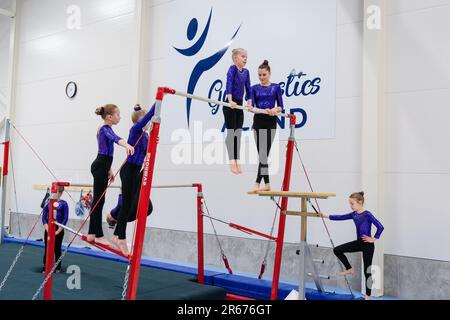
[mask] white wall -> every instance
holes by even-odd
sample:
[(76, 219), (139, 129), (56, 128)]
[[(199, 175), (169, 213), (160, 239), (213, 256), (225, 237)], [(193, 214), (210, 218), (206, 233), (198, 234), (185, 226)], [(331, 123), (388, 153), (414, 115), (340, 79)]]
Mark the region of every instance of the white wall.
[[(348, 212), (347, 198), (348, 194), (360, 188), (360, 160), (353, 154), (359, 154), (359, 106), (361, 99), (361, 47), (362, 7), (358, 1), (339, 1), (338, 5), (337, 50), (337, 74), (336, 125), (335, 139), (304, 141), (300, 143), (302, 155), (308, 167), (316, 191), (337, 192), (338, 198), (322, 202), (322, 209), (338, 212)], [(174, 166), (170, 160), (170, 154), (173, 146), (162, 144), (159, 148), (157, 162), (156, 183), (194, 182), (200, 179), (205, 185), (205, 192), (212, 214), (265, 232), (269, 232), (275, 207), (270, 200), (245, 195), (252, 186), (256, 175), (256, 165), (243, 165), (244, 175), (237, 177), (229, 173), (227, 164), (219, 165), (192, 165)], [(189, 65), (177, 74), (170, 73), (165, 69), (167, 56), (173, 50), (170, 36), (173, 32), (160, 27), (174, 24), (180, 30), (180, 25), (186, 26), (193, 14), (187, 13), (180, 16), (181, 23), (172, 21), (170, 11), (177, 5), (171, 1), (158, 1), (149, 5), (150, 17), (150, 48), (147, 54), (146, 64), (149, 71), (145, 85), (151, 88), (147, 102), (151, 102), (158, 83), (174, 82), (173, 77), (187, 78), (193, 66)], [(194, 207), (190, 206), (182, 212), (192, 212), (189, 216), (183, 215), (175, 219), (165, 216), (155, 216), (153, 222), (156, 227), (195, 231), (195, 221), (192, 216)], [(311, 221), (309, 234), (311, 242), (330, 246), (321, 221)], [(354, 238), (355, 234), (353, 224), (343, 223), (339, 225), (329, 225), (338, 242)], [(293, 173), (292, 190), (308, 190), (306, 181), (297, 158)], [(286, 234), (286, 241), (295, 242), (299, 240), (299, 220), (290, 216)], [(285, 142), (282, 142), (278, 151), (280, 168), (272, 180), (273, 188), (280, 188), (283, 172)], [(249, 66), (253, 83), (257, 83), (255, 69), (263, 57), (259, 51), (249, 51)], [(218, 3), (214, 1), (204, 1), (203, 10), (196, 15), (199, 22), (199, 31), (205, 24), (211, 6)], [(178, 116), (184, 119), (184, 100), (177, 97), (167, 97), (166, 107), (181, 109)], [(280, 28), (280, 35), (291, 32), (293, 42), (300, 41), (304, 47), (313, 46), (309, 41), (301, 42), (302, 33)], [(218, 230), (222, 234), (244, 237), (247, 235), (231, 230), (227, 226), (218, 225)], [(173, 115), (167, 108), (163, 114), (162, 133), (167, 122), (173, 120)], [(254, 36), (270, 48), (276, 41), (259, 34)], [(223, 18), (223, 10), (213, 11), (212, 29), (216, 20)], [(157, 203), (166, 213), (174, 205), (169, 202)], [(223, 43), (214, 39), (215, 47), (202, 54), (202, 58)], [(252, 138), (243, 144), (243, 150), (253, 146), (254, 142)], [(224, 74), (231, 60), (228, 52), (224, 58), (225, 62)], [(231, 47), (242, 46), (247, 47), (251, 44), (238, 42)], [(291, 202), (290, 208), (299, 209), (299, 203)], [(276, 69), (280, 61), (273, 61), (273, 68)], [(340, 152), (343, 149), (352, 151), (347, 153)], [(232, 30), (229, 24), (223, 29)], [(293, 64), (303, 60), (293, 59)], [(280, 80), (273, 73), (274, 81)], [(212, 232), (208, 224), (206, 232)], [(275, 24), (269, 23), (271, 28), (275, 28)], [(265, 15), (260, 19), (266, 22)], [(176, 98), (179, 103), (172, 103)], [(304, 33), (312, 30), (303, 30)]]
[[(9, 46), (11, 19), (5, 16), (0, 16), (0, 95), (6, 99), (7, 81), (8, 72), (9, 54)], [(5, 112), (5, 104), (1, 98), (0, 100), (0, 117), (3, 117)], [(0, 8), (2, 8), (1, 4)]]
[[(132, 43), (134, 28), (134, 0), (60, 1), (22, 1), (19, 31), (20, 41), (17, 76), (17, 95), (16, 112), (12, 116), (13, 121), (21, 132), (28, 140), (60, 180), (66, 180), (91, 183), (90, 165), (96, 155), (97, 149), (95, 134), (102, 120), (94, 114), (95, 108), (106, 103), (115, 103), (121, 107), (123, 120), (115, 131), (125, 138), (128, 132), (130, 109), (134, 103), (130, 85), (132, 81), (131, 70)], [(13, 133), (14, 145), (14, 156), (19, 202), (19, 211), (39, 213), (39, 202), (44, 193), (31, 190), (33, 183), (47, 183), (54, 180), (15, 132)], [(81, 30), (69, 30), (66, 26), (67, 15), (66, 8), (70, 5), (78, 5), (81, 9)], [(65, 95), (65, 87), (68, 81), (75, 81), (78, 85), (78, 94), (74, 100), (69, 100)], [(107, 197), (107, 208), (115, 205), (117, 192)], [(125, 153), (117, 148), (116, 159), (122, 159)], [(76, 216), (71, 209), (71, 217)], [(116, 160), (114, 169), (119, 165)], [(73, 202), (68, 201), (73, 209)], [(74, 194), (75, 201), (79, 197)]]
[[(117, 103), (122, 109), (123, 119), (115, 131), (125, 137), (130, 123), (126, 107), (135, 104), (130, 87), (133, 43), (134, 1), (44, 1), (23, 1), (21, 14), (17, 101), (16, 114), (12, 117), (18, 127), (60, 179), (78, 182), (91, 182), (89, 167), (96, 153), (95, 133), (100, 122), (93, 113), (94, 107), (109, 102)], [(347, 195), (360, 189), (360, 159), (360, 144), (361, 62), (362, 6), (359, 1), (338, 1), (337, 24), (336, 139), (300, 141), (301, 152), (316, 191), (338, 193), (336, 198), (321, 202), (322, 211), (341, 213), (348, 212)], [(269, 200), (246, 195), (256, 176), (256, 165), (243, 165), (244, 174), (238, 177), (231, 175), (226, 164), (205, 166), (194, 165), (178, 166), (171, 165), (170, 156), (173, 145), (160, 143), (154, 184), (203, 182), (211, 215), (269, 233), (275, 207)], [(160, 215), (155, 214), (150, 221), (151, 226), (190, 231), (195, 231), (195, 192), (191, 190), (178, 191), (154, 190), (152, 198)], [(23, 143), (15, 137), (16, 145), (14, 151), (17, 186), (19, 190), (19, 211), (37, 212), (42, 193), (31, 190), (31, 184), (51, 181), (51, 177)], [(149, 88), (146, 103), (152, 103), (157, 84), (163, 82), (159, 61), (164, 57), (159, 49), (165, 31), (156, 27), (164, 23), (164, 10), (167, 1), (149, 1), (149, 40), (145, 62), (146, 74), (144, 80), (145, 87)], [(328, 224), (337, 244), (355, 237), (353, 223)], [(68, 30), (65, 25), (66, 9), (71, 3), (81, 7), (82, 30)], [(322, 223), (318, 220), (310, 222), (309, 233), (310, 242), (329, 245)], [(297, 157), (292, 182), (292, 190), (309, 190)], [(286, 241), (295, 242), (299, 239), (299, 219), (290, 217), (287, 226)], [(71, 101), (64, 96), (65, 83), (72, 80), (78, 82), (79, 92), (75, 100)], [(280, 188), (283, 173), (284, 147), (282, 142), (280, 149), (280, 169), (272, 178), (273, 188)], [(217, 224), (219, 234), (247, 237), (246, 235)], [(114, 169), (124, 157), (123, 151), (116, 147)], [(116, 192), (107, 198), (105, 209), (114, 206)], [(291, 201), (290, 209), (298, 209), (300, 204)], [(211, 3), (205, 0), (205, 7), (208, 14)], [(243, 145), (253, 146), (252, 138)], [(208, 224), (206, 231), (213, 232)], [(53, 138), (51, 132), (58, 132)], [(257, 80), (253, 74), (253, 83)]]
[[(20, 40), (18, 72), (17, 105), (13, 121), (59, 177), (76, 182), (91, 182), (89, 167), (96, 154), (95, 132), (101, 121), (92, 113), (96, 106), (109, 102), (117, 103), (122, 109), (122, 121), (115, 130), (126, 138), (130, 124), (129, 109), (135, 102), (131, 86), (134, 43), (134, 0), (118, 0), (74, 1), (23, 1), (19, 31)], [(444, 151), (448, 136), (446, 128), (447, 110), (445, 103), (449, 95), (449, 46), (445, 40), (450, 1), (393, 1), (388, 2), (387, 63), (387, 167), (386, 179), (385, 253), (444, 260), (450, 260), (450, 251), (442, 243), (448, 242), (446, 229), (450, 222), (445, 201), (450, 187), (447, 181), (449, 153)], [(336, 198), (320, 202), (324, 212), (344, 213), (349, 211), (347, 200), (348, 194), (361, 189), (361, 107), (363, 6), (360, 0), (338, 0), (337, 7), (336, 106), (335, 139), (300, 141), (301, 153), (317, 191), (338, 193)], [(157, 159), (156, 184), (202, 182), (211, 213), (226, 220), (269, 232), (275, 206), (268, 200), (245, 195), (254, 182), (256, 165), (244, 165), (244, 175), (237, 177), (230, 174), (226, 165), (201, 166), (197, 165), (174, 166), (170, 161), (171, 144), (160, 143)], [(157, 212), (150, 221), (150, 226), (191, 231), (195, 230), (195, 192), (191, 190), (172, 191), (155, 189), (152, 196)], [(48, 183), (52, 178), (15, 134), (14, 154), (20, 211), (37, 212), (42, 193), (31, 190), (32, 183)], [(164, 9), (169, 1), (149, 1), (148, 44), (144, 67), (145, 104), (153, 102), (156, 85), (161, 83), (164, 71), (159, 62), (164, 56), (159, 47), (165, 32), (156, 27), (164, 23)], [(355, 233), (352, 222), (333, 223), (327, 222), (336, 244), (354, 239)], [(68, 30), (66, 26), (66, 7), (72, 3), (82, 8), (82, 30)], [(329, 246), (322, 222), (316, 219), (309, 224), (309, 242)], [(296, 158), (292, 184), (292, 190), (308, 190), (306, 180)], [(293, 243), (299, 239), (298, 219), (288, 217), (286, 240)], [(68, 100), (63, 92), (66, 83), (72, 80), (78, 82), (79, 92), (75, 100)], [(247, 236), (217, 224), (219, 234)], [(120, 148), (116, 148), (114, 168), (118, 167), (125, 154)], [(280, 188), (283, 168), (272, 179), (273, 188)], [(117, 191), (107, 197), (105, 209), (114, 206)], [(290, 209), (299, 208), (299, 204), (291, 202)], [(282, 165), (285, 152), (280, 148)], [(205, 7), (210, 9), (210, 3), (205, 0)], [(206, 232), (213, 232), (208, 225)], [(171, 119), (163, 118), (163, 124)]]
[(449, 28), (450, 0), (431, 1), (389, 0), (387, 23), (387, 106), (386, 195), (386, 234), (385, 253), (450, 261), (450, 249), (446, 244), (450, 242), (448, 227), (450, 223), (450, 215), (447, 201), (450, 190), (450, 154), (446, 147), (450, 137), (448, 127), (450, 91), (450, 45), (446, 38)]

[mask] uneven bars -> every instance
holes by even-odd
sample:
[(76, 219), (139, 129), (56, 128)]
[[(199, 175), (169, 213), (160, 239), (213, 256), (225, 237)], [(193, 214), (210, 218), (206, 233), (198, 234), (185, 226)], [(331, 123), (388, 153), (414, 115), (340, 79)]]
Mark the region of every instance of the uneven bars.
[[(212, 103), (226, 107), (243, 110), (249, 112), (251, 112), (245, 107), (241, 105), (236, 106), (238, 107), (233, 108), (231, 104), (229, 103), (216, 100), (202, 97), (190, 94), (184, 92), (180, 92), (173, 89), (168, 88), (167, 93), (184, 97), (192, 99), (209, 103)], [(261, 109), (254, 107), (252, 109), (254, 114), (268, 114), (267, 110), (265, 109)], [(288, 117), (288, 118), (292, 115), (284, 113), (279, 113), (276, 115), (283, 117)]]
[(53, 225), (54, 224), (74, 234), (80, 237), (84, 236), (82, 235), (84, 234), (80, 233), (73, 229), (56, 221), (53, 221)]
[[(181, 188), (193, 188), (198, 187), (194, 184), (181, 184), (179, 185), (160, 185), (152, 186), (152, 188), (157, 189)], [(75, 188), (80, 188), (80, 192), (82, 190), (90, 189), (94, 188), (92, 184), (70, 184), (70, 186), (64, 188), (69, 191), (73, 191), (75, 191), (70, 187)], [(45, 190), (51, 186), (47, 185), (33, 185), (33, 189), (38, 190)], [(115, 185), (111, 185), (110, 188), (119, 188), (122, 186)], [(87, 189), (82, 189), (85, 188)]]

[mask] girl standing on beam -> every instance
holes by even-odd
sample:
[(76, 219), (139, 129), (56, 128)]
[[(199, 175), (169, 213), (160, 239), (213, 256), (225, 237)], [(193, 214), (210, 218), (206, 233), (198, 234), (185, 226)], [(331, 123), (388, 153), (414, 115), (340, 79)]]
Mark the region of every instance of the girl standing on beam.
[[(275, 136), (277, 123), (277, 114), (284, 111), (283, 106), (282, 93), (279, 85), (270, 82), (271, 69), (266, 59), (258, 68), (258, 76), (261, 83), (251, 87), (251, 94), (254, 107), (266, 110), (268, 114), (261, 114), (259, 113), (254, 115), (253, 127), (254, 135), (259, 156), (259, 164), (256, 182), (252, 192), (260, 191), (261, 180), (264, 180), (265, 184), (263, 191), (270, 191), (270, 185), (268, 159), (271, 147)], [(249, 111), (252, 111), (253, 106), (249, 106)]]

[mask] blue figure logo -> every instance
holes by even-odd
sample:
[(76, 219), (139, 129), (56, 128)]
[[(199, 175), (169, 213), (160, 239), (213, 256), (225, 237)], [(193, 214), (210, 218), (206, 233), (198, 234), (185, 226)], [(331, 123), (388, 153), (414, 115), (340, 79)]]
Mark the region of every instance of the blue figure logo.
[[(202, 74), (215, 66), (220, 60), (229, 48), (237, 34), (242, 24), (237, 29), (228, 43), (220, 50), (209, 57), (201, 60), (196, 64), (191, 74), (188, 84), (187, 92), (190, 94), (194, 94), (195, 88)], [(184, 49), (174, 47), (179, 53), (185, 56), (193, 56), (199, 52), (203, 46), (207, 37), (210, 25), (212, 14), (212, 7), (211, 9), (207, 23), (200, 37), (191, 47)], [(190, 22), (187, 29), (187, 38), (190, 42), (197, 35), (198, 27), (198, 22), (196, 18), (193, 18)], [(193, 99), (187, 98), (186, 102), (187, 114), (187, 123), (189, 128), (191, 103)]]

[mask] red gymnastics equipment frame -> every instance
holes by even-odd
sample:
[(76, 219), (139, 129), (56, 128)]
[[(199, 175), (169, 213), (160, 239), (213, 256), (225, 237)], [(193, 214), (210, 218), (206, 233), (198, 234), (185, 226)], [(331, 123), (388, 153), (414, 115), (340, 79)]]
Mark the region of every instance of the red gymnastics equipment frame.
[[(46, 253), (45, 274), (45, 279), (54, 266), (54, 250), (56, 235), (55, 236), (56, 226), (60, 226), (77, 235), (84, 241), (102, 250), (111, 252), (126, 259), (127, 259), (132, 266), (135, 253), (125, 256), (118, 250), (112, 247), (88, 241), (86, 236), (78, 232), (60, 224), (55, 221), (55, 215), (54, 211), (58, 208), (57, 199), (58, 186), (71, 187), (85, 187), (88, 185), (72, 184), (65, 182), (54, 182), (51, 186), (51, 195), (49, 203), (50, 208), (48, 218), (48, 232)], [(152, 186), (152, 189), (159, 188), (197, 188), (197, 213), (202, 212), (203, 195), (202, 192), (202, 184), (198, 183), (192, 183), (194, 184), (176, 185), (170, 185)], [(44, 286), (44, 300), (52, 300), (52, 279), (53, 275), (50, 275)], [(204, 283), (203, 255), (199, 261), (199, 274), (203, 275), (197, 280), (201, 283)], [(198, 246), (198, 252), (203, 252), (203, 231)], [(140, 250), (138, 254), (142, 255), (142, 250)], [(136, 229), (137, 227), (139, 222), (136, 222)], [(144, 219), (144, 224), (146, 223), (146, 219)]]
[[(167, 94), (180, 96), (205, 102), (209, 102), (231, 108), (231, 104), (176, 91), (167, 87), (159, 87), (156, 94), (155, 113), (152, 119), (152, 126), (143, 167), (143, 174), (137, 212), (135, 234), (132, 253), (127, 257), (130, 265), (130, 270), (126, 295), (126, 300), (135, 300), (138, 286), (140, 270), (149, 203), (152, 186), (157, 148), (157, 138), (159, 134), (161, 119), (161, 110), (163, 99)], [(283, 249), (288, 197), (282, 197), (277, 237), (275, 237), (232, 223), (227, 224), (231, 227), (244, 232), (257, 235), (275, 241), (276, 248), (270, 300), (277, 300)], [(54, 211), (57, 207), (56, 195), (59, 186), (70, 186), (69, 182), (53, 182), (51, 186), (51, 195), (48, 222), (49, 227), (46, 257), (46, 278), (53, 267), (55, 235)], [(204, 269), (203, 204), (202, 184), (183, 185), (197, 188), (197, 225), (198, 241), (197, 245), (198, 255), (198, 282), (204, 284)], [(282, 191), (289, 191), (295, 138), (295, 128), (296, 116), (291, 114), (278, 114), (290, 119), (290, 132), (286, 152), (286, 158)], [(44, 285), (44, 300), (50, 300), (52, 296), (52, 274)], [(243, 300), (249, 298), (227, 294), (227, 300)], [(7, 156), (4, 158), (3, 176), (7, 175)], [(117, 254), (116, 250), (102, 245), (101, 249), (110, 251)], [(266, 111), (254, 108), (254, 113), (266, 113)], [(8, 144), (9, 140), (5, 144), (5, 154), (7, 154)], [(242, 106), (238, 106), (237, 109), (247, 110)]]
[[(175, 95), (197, 100), (215, 103), (227, 107), (232, 107), (229, 103), (208, 99), (177, 91), (167, 87), (159, 87), (157, 90), (155, 115), (152, 119), (153, 124), (148, 145), (146, 157), (144, 161), (144, 169), (137, 212), (136, 233), (134, 244), (135, 251), (130, 261), (131, 266), (126, 299), (135, 301), (139, 277), (139, 273), (143, 243), (146, 225), (146, 221), (157, 149), (157, 139), (160, 127), (162, 102), (166, 94)], [(285, 213), (288, 206), (288, 197), (282, 197), (281, 208), (281, 212), (279, 220), (278, 233), (276, 239), (276, 249), (271, 292), (270, 299), (275, 300), (277, 299), (283, 249), (286, 217)], [(290, 119), (290, 135), (288, 141), (286, 152), (286, 158), (282, 191), (289, 191), (291, 176), (293, 155), (295, 138), (295, 125), (296, 119), (295, 115), (290, 115), (282, 114)], [(203, 235), (203, 213), (201, 209), (202, 198), (198, 197), (198, 214), (197, 218), (198, 226), (198, 282), (204, 283), (204, 258)], [(241, 105), (237, 108), (245, 110)], [(253, 230), (245, 228), (251, 233)]]

